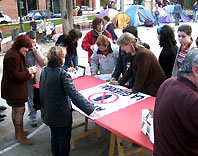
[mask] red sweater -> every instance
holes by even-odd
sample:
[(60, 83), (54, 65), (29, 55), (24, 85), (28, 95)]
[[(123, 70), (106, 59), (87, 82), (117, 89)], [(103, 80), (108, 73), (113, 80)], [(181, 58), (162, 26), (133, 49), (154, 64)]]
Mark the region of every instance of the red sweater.
[[(82, 42), (82, 49), (85, 49), (83, 50), (88, 51), (88, 63), (90, 63), (90, 58), (93, 52), (90, 48), (92, 44), (93, 45), (94, 45), (96, 41), (98, 36), (99, 36), (96, 31), (92, 30), (88, 32), (85, 36)], [(103, 35), (106, 35), (107, 37), (112, 39), (112, 38), (111, 34), (107, 31), (105, 30), (103, 33)]]

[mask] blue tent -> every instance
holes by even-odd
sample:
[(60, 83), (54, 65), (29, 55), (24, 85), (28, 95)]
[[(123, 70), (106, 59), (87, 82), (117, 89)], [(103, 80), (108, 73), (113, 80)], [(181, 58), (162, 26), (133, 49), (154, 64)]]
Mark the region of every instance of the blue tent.
[(145, 20), (147, 20), (148, 19), (153, 21), (154, 23), (154, 19), (151, 13), (148, 9), (143, 6), (139, 5), (132, 5), (132, 6), (128, 8), (125, 12), (131, 19), (131, 23), (135, 26), (144, 25)]

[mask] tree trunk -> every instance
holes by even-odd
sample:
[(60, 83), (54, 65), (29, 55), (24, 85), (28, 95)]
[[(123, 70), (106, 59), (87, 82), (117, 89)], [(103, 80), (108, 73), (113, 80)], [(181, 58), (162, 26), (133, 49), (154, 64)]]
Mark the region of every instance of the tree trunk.
[(46, 0), (46, 3), (47, 7), (46, 5), (47, 11), (48, 18), (50, 18), (50, 0)]
[(63, 32), (64, 34), (68, 34), (68, 33), (72, 28), (73, 30), (73, 5), (72, 0), (59, 0), (61, 14), (63, 26)]

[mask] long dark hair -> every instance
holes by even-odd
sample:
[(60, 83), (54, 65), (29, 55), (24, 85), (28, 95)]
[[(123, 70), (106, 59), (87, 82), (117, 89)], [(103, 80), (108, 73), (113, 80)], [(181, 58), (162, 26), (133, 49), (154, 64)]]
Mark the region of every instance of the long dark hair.
[(160, 34), (159, 45), (162, 47), (168, 47), (174, 45), (178, 44), (177, 43), (175, 39), (175, 36), (173, 28), (168, 25), (164, 25), (160, 30), (161, 31), (158, 31), (159, 36)]
[(73, 41), (77, 38), (81, 38), (82, 36), (82, 34), (80, 30), (76, 29), (72, 29), (72, 31), (71, 29), (66, 37), (66, 39), (67, 39), (72, 42)]

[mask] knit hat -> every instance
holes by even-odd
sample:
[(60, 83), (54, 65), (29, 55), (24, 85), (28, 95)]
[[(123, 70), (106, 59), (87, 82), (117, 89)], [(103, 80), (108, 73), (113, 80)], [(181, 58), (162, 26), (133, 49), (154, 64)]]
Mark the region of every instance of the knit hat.
[(25, 34), (30, 37), (32, 39), (36, 39), (36, 32), (34, 31), (30, 31)]

